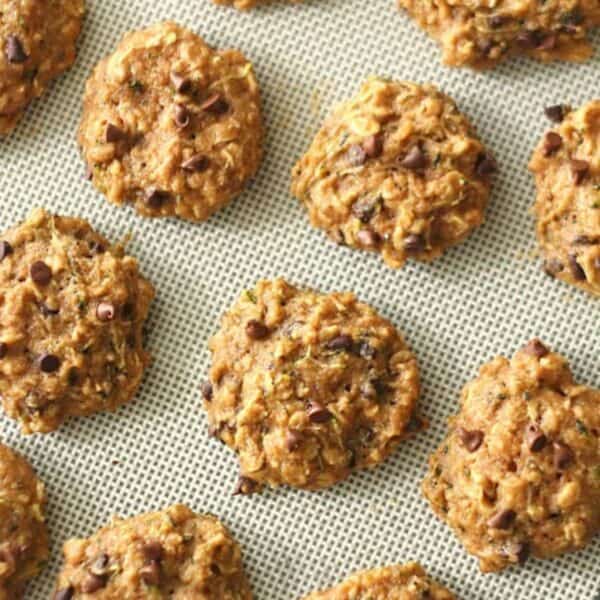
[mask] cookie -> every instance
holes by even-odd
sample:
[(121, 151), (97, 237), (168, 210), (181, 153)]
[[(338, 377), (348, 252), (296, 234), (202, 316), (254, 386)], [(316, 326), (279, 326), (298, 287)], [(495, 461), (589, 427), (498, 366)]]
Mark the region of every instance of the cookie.
[(44, 509), (46, 501), (44, 486), (37, 478), (33, 470), (26, 460), (6, 446), (0, 443), (0, 600), (21, 600), (24, 596), (24, 592), (27, 581), (35, 576), (43, 567), (48, 557), (48, 538), (44, 518)]
[(112, 522), (87, 539), (70, 539), (63, 545), (64, 564), (58, 577), (54, 600), (74, 600), (93, 597), (98, 600), (169, 598), (176, 600), (252, 600), (252, 594), (243, 570), (240, 547), (227, 530), (213, 515), (196, 515), (184, 505), (174, 505), (162, 511), (144, 514), (127, 519), (114, 518)]
[(424, 0), (398, 0), (398, 6), (406, 10), (413, 19), (442, 46), (443, 60), (449, 66), (468, 66), (478, 69), (490, 68), (510, 57), (525, 55), (544, 62), (557, 60), (581, 62), (589, 58), (594, 50), (586, 38), (588, 31), (600, 24), (600, 6), (596, 0), (550, 0), (543, 2), (536, 0), (525, 0), (519, 3), (503, 2), (488, 3), (477, 0), (439, 1), (434, 3)]
[(357, 96), (339, 106), (321, 128), (307, 152), (295, 166), (292, 175), (292, 192), (306, 207), (313, 225), (324, 230), (337, 243), (381, 254), (386, 264), (394, 268), (401, 268), (409, 258), (428, 262), (438, 257), (449, 247), (465, 239), (483, 220), (495, 161), (479, 141), (467, 119), (459, 112), (455, 103), (433, 86), (371, 78), (362, 87)]
[(251, 63), (237, 50), (214, 50), (194, 33), (170, 21), (125, 36), (113, 54), (98, 63), (86, 85), (83, 115), (78, 138), (93, 183), (110, 201), (120, 205), (130, 202), (140, 214), (147, 217), (174, 216), (195, 221), (203, 221), (241, 192), (258, 168), (262, 155), (262, 130), (259, 89)]
[(468, 551), (477, 557), (483, 572), (497, 571), (525, 561), (529, 555), (541, 558), (549, 558), (583, 548), (600, 529), (600, 391), (575, 383), (566, 359), (548, 350), (537, 338), (529, 343), (510, 360), (500, 356), (482, 367), (478, 377), (463, 388), (460, 412), (450, 419), (448, 436), (430, 459), (429, 471), (423, 483), (423, 491), (437, 515), (450, 526)]
[(403, 565), (396, 565), (359, 572), (353, 575), (340, 584), (330, 589), (312, 593), (303, 600), (454, 600), (455, 596), (449, 591), (430, 579), (419, 564), (413, 562)]
[(544, 260), (544, 270), (550, 275), (600, 297), (600, 147), (597, 143), (600, 119), (600, 100), (595, 100), (574, 111), (563, 105), (556, 105), (546, 109), (548, 116), (557, 123), (553, 129), (547, 132), (534, 151), (529, 167), (536, 177), (537, 194), (534, 210), (537, 220), (537, 237)]
[[(269, 4), (271, 3), (271, 0), (213, 0), (214, 3), (219, 5), (232, 6), (239, 10), (247, 10), (259, 6)], [(289, 0), (290, 2), (297, 3), (301, 2), (303, 0)]]
[(80, 32), (84, 13), (84, 0), (3, 0), (0, 10), (2, 18), (0, 20), (0, 136), (9, 134), (14, 128), (31, 101), (42, 95), (53, 79), (65, 71), (73, 64), (76, 54), (76, 42)]
[(419, 378), (416, 360), (393, 325), (349, 292), (325, 294), (296, 287), (281, 279), (270, 281), (259, 281), (253, 290), (246, 290), (224, 316), (219, 330), (208, 343), (213, 356), (209, 380), (201, 386), (211, 432), (238, 454), (241, 477), (237, 491), (243, 493), (257, 491), (262, 484), (274, 486), (282, 484), (312, 490), (328, 487), (348, 477), (353, 470), (373, 467), (382, 462), (417, 423), (412, 419), (419, 390)]
[(51, 215), (43, 209), (34, 209), (24, 222), (0, 235), (0, 394), (3, 407), (9, 416), (20, 421), (24, 433), (47, 432), (57, 429), (66, 418), (115, 409), (132, 398), (139, 384), (149, 357), (142, 347), (142, 328), (154, 292), (152, 285), (140, 275), (137, 260), (125, 254), (123, 245), (111, 245), (84, 220)]

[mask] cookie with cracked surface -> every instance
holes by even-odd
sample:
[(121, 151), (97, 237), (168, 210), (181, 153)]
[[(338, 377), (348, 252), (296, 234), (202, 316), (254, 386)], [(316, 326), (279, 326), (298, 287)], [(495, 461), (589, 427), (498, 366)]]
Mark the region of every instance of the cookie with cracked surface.
[(27, 581), (35, 576), (43, 567), (48, 557), (48, 537), (44, 517), (44, 508), (46, 501), (44, 486), (38, 479), (29, 463), (21, 456), (0, 442), (0, 600), (21, 600), (24, 596), (24, 592)]
[[(214, 3), (219, 5), (232, 6), (239, 10), (247, 10), (255, 7), (264, 5), (272, 3), (272, 0), (213, 0)], [(297, 3), (301, 2), (303, 0), (289, 0), (290, 2)]]
[(534, 211), (537, 221), (537, 237), (544, 260), (544, 270), (550, 275), (600, 297), (600, 100), (594, 100), (573, 111), (563, 105), (550, 106), (546, 111), (549, 117), (558, 123), (553, 129), (547, 132), (534, 151), (529, 166), (536, 179), (537, 193)]
[(483, 222), (495, 161), (479, 141), (467, 119), (460, 113), (455, 103), (433, 86), (371, 78), (362, 87), (358, 95), (337, 108), (318, 133), (308, 151), (292, 170), (292, 192), (306, 207), (313, 225), (324, 230), (337, 243), (379, 253), (389, 266), (400, 269), (409, 258), (428, 262), (439, 256), (449, 247), (460, 242)]
[(395, 565), (359, 572), (354, 574), (340, 584), (330, 589), (309, 594), (304, 600), (422, 600), (426, 598), (432, 600), (454, 600), (455, 596), (449, 591), (429, 578), (423, 568), (418, 563), (412, 562), (404, 565)]
[(0, 242), (0, 392), (3, 408), (9, 416), (20, 421), (24, 433), (47, 432), (57, 429), (66, 418), (115, 409), (132, 398), (139, 384), (149, 357), (142, 347), (142, 329), (154, 291), (150, 283), (140, 275), (137, 260), (125, 254), (123, 245), (111, 245), (84, 220), (52, 215), (42, 209), (34, 209), (24, 222), (3, 233)]
[(175, 505), (161, 511), (143, 514), (127, 519), (114, 518), (112, 522), (87, 539), (70, 539), (63, 545), (64, 564), (57, 580), (54, 600), (74, 600), (91, 597), (100, 600), (144, 599), (169, 597), (175, 600), (252, 600), (252, 594), (243, 569), (240, 547), (216, 516), (196, 514), (184, 505)]
[(258, 168), (262, 155), (262, 130), (259, 87), (251, 64), (238, 50), (214, 50), (196, 34), (171, 22), (164, 22), (143, 30), (127, 34), (112, 54), (97, 65), (86, 85), (83, 114), (78, 139), (94, 185), (111, 201), (120, 205), (130, 201), (141, 215), (149, 217), (174, 216), (195, 221), (203, 221), (241, 192)]
[(482, 367), (478, 377), (463, 388), (460, 412), (449, 420), (449, 435), (431, 458), (429, 471), (423, 483), (423, 491), (437, 515), (451, 527), (469, 552), (477, 557), (483, 572), (497, 571), (524, 561), (530, 554), (539, 558), (549, 558), (583, 548), (600, 529), (600, 391), (575, 383), (566, 359), (548, 350), (537, 338), (529, 343), (510, 360), (500, 356)]
[(419, 390), (419, 378), (416, 360), (393, 325), (349, 292), (324, 294), (293, 286), (281, 279), (270, 281), (259, 281), (253, 290), (246, 290), (223, 317), (220, 329), (209, 341), (212, 358), (209, 381), (202, 388), (211, 433), (235, 451), (239, 457), (241, 477), (238, 492), (245, 493), (255, 491), (263, 484), (274, 486), (282, 484), (312, 490), (328, 487), (348, 477), (353, 470), (373, 467), (384, 460), (418, 423), (413, 417)]
[(398, 6), (406, 10), (413, 19), (442, 46), (443, 60), (449, 66), (468, 66), (478, 69), (487, 69), (512, 56), (526, 55), (543, 62), (558, 60), (580, 62), (589, 58), (594, 50), (586, 38), (589, 31), (600, 24), (600, 6), (596, 0), (549, 0), (542, 3), (537, 0), (525, 0), (521, 2), (500, 1), (491, 3), (480, 0), (460, 0), (431, 2), (424, 0), (398, 0)]
[(0, 136), (10, 134), (31, 101), (42, 95), (52, 80), (69, 68), (74, 62), (76, 54), (76, 42), (80, 32), (84, 13), (84, 0), (3, 0), (0, 7), (0, 107)]

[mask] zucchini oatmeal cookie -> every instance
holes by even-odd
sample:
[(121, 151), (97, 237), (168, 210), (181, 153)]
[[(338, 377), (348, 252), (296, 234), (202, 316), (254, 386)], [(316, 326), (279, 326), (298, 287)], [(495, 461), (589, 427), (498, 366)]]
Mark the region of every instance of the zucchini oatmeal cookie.
[(44, 517), (44, 508), (46, 501), (44, 486), (37, 478), (29, 463), (21, 456), (0, 442), (0, 600), (21, 600), (24, 596), (24, 592), (27, 581), (35, 576), (43, 568), (48, 557), (48, 537)]
[(544, 261), (544, 269), (548, 274), (600, 297), (600, 100), (595, 100), (574, 111), (563, 105), (552, 106), (546, 109), (547, 115), (558, 124), (544, 136), (532, 156), (529, 167), (535, 175), (537, 187), (537, 196), (534, 211), (537, 218), (537, 235)]
[(252, 594), (243, 570), (240, 547), (216, 517), (209, 515), (197, 515), (184, 505), (174, 505), (160, 512), (148, 513), (125, 519), (114, 518), (112, 522), (87, 539), (72, 539), (66, 542), (63, 550), (65, 563), (59, 575), (53, 600), (73, 600), (93, 597), (98, 600), (133, 600), (167, 598), (178, 600), (251, 600)]
[(467, 119), (459, 112), (455, 103), (433, 86), (371, 78), (364, 84), (356, 97), (340, 105), (319, 131), (308, 151), (292, 170), (292, 193), (307, 207), (312, 225), (323, 229), (336, 243), (379, 253), (389, 266), (400, 269), (408, 258), (429, 262), (439, 256), (449, 247), (461, 241), (483, 222), (495, 161), (479, 141)]
[(431, 458), (429, 472), (423, 483), (423, 491), (437, 515), (452, 528), (467, 550), (479, 558), (481, 571), (498, 571), (514, 564), (524, 562), (530, 554), (539, 558), (549, 558), (584, 547), (600, 529), (600, 391), (575, 383), (566, 359), (547, 349), (538, 339), (530, 342), (510, 360), (500, 356), (482, 367), (479, 376), (463, 388), (460, 412), (450, 419), (448, 436)]
[(196, 34), (171, 22), (164, 22), (143, 30), (127, 34), (112, 55), (99, 62), (86, 86), (83, 115), (78, 137), (93, 183), (110, 201), (120, 205), (131, 201), (139, 213), (146, 217), (175, 216), (196, 221), (203, 221), (241, 192), (248, 181), (257, 171), (262, 155), (262, 130), (259, 89), (251, 63), (237, 50), (213, 50)]
[(9, 416), (20, 421), (24, 433), (47, 432), (57, 429), (66, 418), (114, 409), (131, 399), (139, 384), (149, 357), (142, 347), (142, 329), (154, 291), (150, 283), (140, 275), (137, 260), (126, 255), (122, 245), (112, 246), (84, 220), (51, 215), (43, 209), (34, 209), (24, 222), (5, 232), (0, 239), (0, 393), (3, 406)]
[[(220, 5), (232, 6), (239, 10), (247, 10), (259, 6), (270, 4), (273, 0), (213, 0), (214, 3)], [(287, 0), (290, 2), (297, 3), (302, 2), (302, 0)]]
[(330, 589), (312, 593), (303, 600), (448, 600), (454, 600), (455, 596), (447, 590), (429, 578), (423, 568), (418, 563), (412, 562), (404, 565), (394, 565), (355, 573), (340, 584)]
[(70, 67), (76, 59), (76, 42), (81, 29), (84, 12), (84, 0), (1, 0), (0, 5), (0, 136), (9, 134), (14, 128), (31, 101), (41, 96), (52, 80)]
[(386, 459), (402, 439), (422, 425), (414, 413), (419, 390), (419, 378), (416, 360), (393, 325), (349, 292), (323, 294), (291, 285), (282, 279), (259, 281), (253, 290), (246, 291), (223, 317), (220, 330), (210, 340), (209, 347), (213, 355), (209, 381), (201, 386), (211, 433), (238, 453), (241, 473), (237, 493), (255, 492), (264, 484), (275, 486), (282, 484), (312, 490), (328, 487), (348, 477), (353, 470), (373, 467)]
[(518, 2), (507, 0), (500, 0), (492, 2), (481, 0), (398, 0), (398, 6), (405, 9), (411, 17), (441, 45), (444, 62), (451, 66), (468, 66), (478, 69), (489, 69), (510, 56), (526, 55), (544, 62), (556, 60), (581, 62), (589, 58), (594, 51), (586, 38), (588, 31), (600, 24), (600, 6), (597, 0), (522, 0)]

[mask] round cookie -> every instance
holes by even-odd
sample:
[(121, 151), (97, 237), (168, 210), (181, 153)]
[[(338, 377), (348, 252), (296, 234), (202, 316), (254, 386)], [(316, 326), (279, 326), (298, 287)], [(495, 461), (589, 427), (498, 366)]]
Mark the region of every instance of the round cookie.
[(358, 95), (337, 108), (318, 133), (308, 151), (292, 170), (292, 192), (307, 207), (312, 225), (324, 229), (336, 243), (379, 253), (389, 266), (400, 269), (409, 258), (428, 262), (441, 255), (445, 249), (463, 240), (483, 221), (495, 163), (477, 138), (471, 126), (452, 100), (432, 86), (370, 78), (362, 87)]
[[(247, 10), (259, 6), (269, 4), (273, 0), (213, 0), (214, 3), (220, 5), (232, 6), (239, 10)], [(297, 3), (301, 2), (303, 0), (289, 0), (290, 2)]]
[(64, 565), (58, 577), (54, 600), (75, 600), (92, 597), (97, 600), (120, 600), (126, 598), (170, 598), (174, 600), (252, 600), (252, 594), (243, 570), (240, 547), (216, 517), (209, 515), (197, 515), (184, 505), (174, 505), (160, 512), (148, 513), (125, 519), (114, 518), (112, 522), (87, 539), (71, 539), (64, 544)]
[(142, 328), (154, 290), (150, 283), (141, 276), (135, 259), (125, 254), (123, 245), (112, 246), (84, 220), (51, 215), (42, 209), (34, 209), (24, 222), (3, 233), (0, 239), (0, 395), (4, 409), (9, 416), (20, 421), (24, 433), (47, 432), (57, 429), (66, 418), (114, 409), (131, 399), (139, 384), (149, 357), (142, 347)]
[(546, 111), (549, 117), (558, 123), (552, 130), (546, 133), (534, 152), (529, 165), (530, 170), (536, 175), (537, 195), (534, 210), (537, 220), (537, 235), (544, 261), (544, 268), (547, 273), (593, 294), (600, 295), (600, 100), (595, 100), (574, 111), (562, 105), (550, 107)]
[(27, 581), (35, 576), (43, 567), (48, 557), (48, 537), (43, 514), (46, 501), (44, 486), (37, 478), (33, 470), (26, 460), (6, 446), (0, 443), (0, 600), (21, 600), (24, 596), (24, 592)]
[(482, 367), (478, 377), (466, 385), (462, 393), (460, 412), (449, 420), (449, 435), (430, 459), (430, 468), (423, 484), (423, 491), (437, 515), (450, 526), (468, 551), (478, 557), (481, 570), (485, 572), (496, 571), (524, 561), (530, 554), (539, 558), (549, 558), (584, 547), (600, 529), (600, 391), (576, 384), (565, 358), (551, 352), (538, 340), (533, 340), (510, 360), (500, 356)]
[(325, 294), (295, 287), (281, 279), (271, 281), (259, 281), (253, 290), (246, 291), (223, 317), (220, 330), (209, 341), (212, 358), (210, 381), (203, 384), (202, 390), (211, 433), (235, 451), (239, 458), (241, 476), (237, 492), (244, 493), (256, 491), (263, 483), (273, 486), (282, 484), (312, 490), (328, 487), (348, 477), (353, 470), (372, 467), (383, 461), (412, 429), (419, 426), (418, 419), (412, 419), (419, 390), (419, 378), (416, 360), (393, 325), (349, 292)]
[(259, 89), (251, 63), (237, 50), (214, 50), (194, 33), (171, 22), (164, 22), (144, 30), (127, 34), (112, 54), (97, 65), (86, 85), (83, 116), (78, 137), (94, 185), (115, 204), (133, 203), (139, 213), (146, 217), (175, 216), (196, 221), (203, 221), (238, 194), (257, 170), (262, 156), (262, 130)]
[(1, 8), (0, 29), (0, 136), (9, 134), (14, 128), (31, 101), (42, 95), (52, 80), (66, 70), (73, 64), (76, 54), (76, 42), (80, 32), (84, 13), (84, 0), (3, 0)]
[(396, 565), (359, 572), (351, 576), (342, 583), (330, 589), (312, 593), (303, 600), (447, 600), (454, 600), (455, 596), (449, 591), (430, 579), (422, 567), (418, 563), (413, 562), (403, 565)]
[(434, 3), (424, 0), (398, 0), (398, 6), (406, 10), (412, 18), (442, 46), (443, 60), (449, 66), (468, 66), (478, 69), (491, 68), (508, 57), (525, 55), (544, 62), (560, 60), (581, 62), (589, 58), (594, 50), (586, 38), (588, 31), (600, 24), (600, 6), (596, 0), (524, 0), (520, 2), (501, 0), (492, 3), (480, 0), (440, 0)]

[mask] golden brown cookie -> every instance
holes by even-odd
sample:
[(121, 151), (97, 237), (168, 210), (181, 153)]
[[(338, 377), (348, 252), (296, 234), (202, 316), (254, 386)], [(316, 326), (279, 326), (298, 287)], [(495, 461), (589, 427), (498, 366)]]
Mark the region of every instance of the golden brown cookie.
[(44, 508), (46, 501), (44, 486), (37, 478), (29, 463), (21, 456), (0, 442), (0, 600), (21, 600), (24, 596), (24, 592), (27, 581), (35, 576), (43, 568), (48, 557), (48, 537), (44, 517)]
[(460, 412), (449, 420), (449, 435), (430, 459), (429, 472), (423, 484), (423, 491), (437, 515), (452, 528), (467, 550), (479, 558), (481, 571), (498, 571), (512, 564), (521, 563), (530, 555), (540, 558), (549, 558), (584, 547), (600, 529), (600, 391), (575, 383), (566, 359), (548, 350), (539, 340), (532, 340), (510, 360), (500, 357), (483, 366), (478, 377), (466, 385), (462, 393)]
[(293, 286), (281, 279), (259, 282), (252, 291), (247, 289), (223, 317), (220, 329), (208, 343), (213, 355), (209, 380), (202, 387), (211, 433), (224, 442), (238, 454), (241, 474), (239, 493), (251, 493), (263, 484), (275, 486), (282, 484), (313, 490), (330, 486), (346, 478), (354, 470), (372, 467), (383, 461), (416, 424), (412, 418), (419, 391), (419, 378), (416, 360), (393, 325), (349, 292), (325, 294)]
[(340, 584), (330, 589), (312, 593), (303, 600), (448, 600), (454, 600), (455, 596), (449, 591), (430, 579), (422, 567), (418, 563), (412, 562), (404, 565), (395, 565), (356, 573)]
[[(232, 6), (239, 10), (247, 10), (259, 6), (271, 3), (273, 0), (213, 0), (214, 3), (219, 5)], [(289, 0), (290, 2), (297, 3), (301, 2), (303, 0)]]
[(139, 274), (137, 260), (125, 254), (123, 245), (112, 246), (84, 220), (51, 215), (42, 209), (35, 209), (24, 222), (3, 233), (0, 239), (0, 393), (3, 406), (9, 416), (20, 421), (24, 433), (47, 432), (57, 429), (66, 418), (115, 409), (133, 397), (150, 356), (142, 348), (142, 329), (154, 291), (152, 285)]
[(75, 60), (76, 50), (76, 42), (80, 32), (84, 13), (84, 0), (3, 0), (0, 4), (0, 136), (11, 132), (32, 100), (42, 95), (52, 80), (71, 66)]
[(574, 111), (563, 105), (550, 106), (546, 111), (549, 117), (558, 124), (546, 133), (533, 154), (529, 167), (536, 177), (537, 195), (534, 210), (537, 220), (537, 235), (544, 261), (544, 268), (547, 273), (593, 294), (600, 295), (600, 100), (595, 100)]
[(174, 505), (160, 512), (148, 513), (125, 519), (114, 518), (112, 522), (87, 539), (71, 539), (64, 544), (64, 565), (58, 577), (54, 600), (73, 600), (92, 598), (96, 600), (152, 599), (167, 598), (178, 600), (252, 600), (252, 594), (243, 570), (240, 547), (221, 523), (212, 515), (197, 515), (184, 505)]
[(379, 253), (389, 266), (400, 269), (409, 258), (428, 262), (439, 256), (449, 247), (461, 241), (483, 222), (495, 162), (479, 141), (467, 119), (461, 114), (453, 101), (433, 86), (371, 78), (362, 87), (357, 96), (339, 106), (321, 128), (308, 151), (296, 165), (292, 174), (292, 192), (306, 207), (313, 225), (323, 229), (336, 243)]
[(399, 7), (406, 9), (412, 18), (442, 46), (444, 62), (451, 66), (468, 66), (480, 69), (491, 68), (508, 57), (526, 55), (544, 62), (555, 60), (583, 61), (590, 57), (593, 51), (586, 37), (588, 31), (600, 24), (600, 6), (597, 0), (524, 0), (520, 2), (501, 0), (492, 3), (479, 0), (439, 0), (434, 3), (427, 0), (398, 0)]
[(111, 201), (118, 204), (132, 202), (139, 213), (147, 217), (176, 216), (200, 222), (239, 194), (257, 170), (262, 156), (262, 130), (259, 89), (251, 63), (237, 50), (214, 50), (194, 33), (170, 21), (125, 36), (113, 54), (100, 62), (87, 82), (84, 103), (84, 111), (78, 138), (94, 184)]

